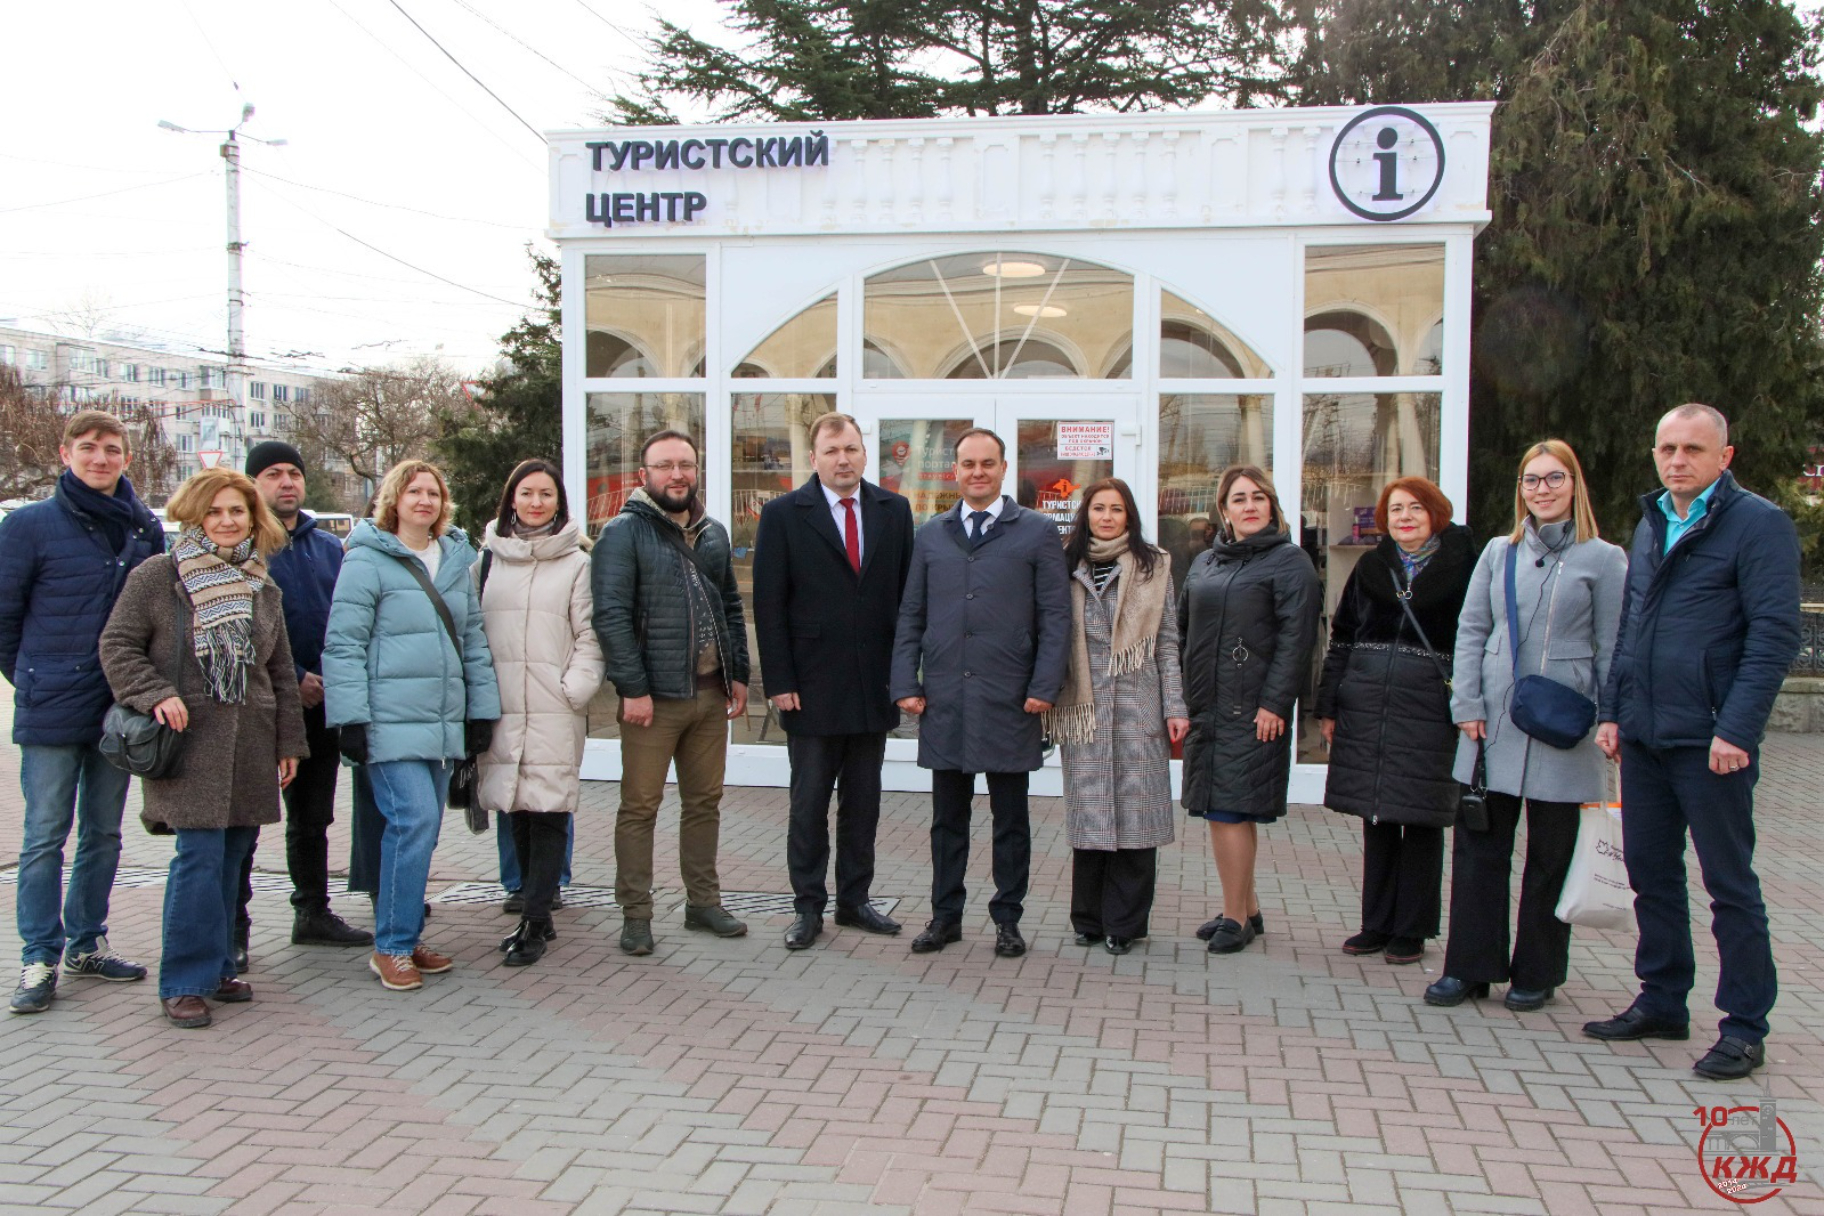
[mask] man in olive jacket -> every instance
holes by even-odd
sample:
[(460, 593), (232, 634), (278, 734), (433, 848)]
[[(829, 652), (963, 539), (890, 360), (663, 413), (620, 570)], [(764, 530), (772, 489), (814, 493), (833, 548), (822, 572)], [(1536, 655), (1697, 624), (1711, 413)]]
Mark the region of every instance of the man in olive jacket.
[(593, 625), (606, 658), (607, 675), (621, 698), (619, 716), (622, 753), (621, 799), (616, 824), (616, 897), (625, 918), (619, 946), (633, 956), (652, 953), (653, 832), (669, 765), (676, 764), (680, 802), (680, 864), (687, 895), (685, 926), (731, 937), (745, 934), (746, 926), (722, 908), (716, 858), (727, 749), (727, 721), (745, 713), (749, 667), (743, 606), (735, 579), (728, 535), (724, 527), (706, 516), (698, 496), (700, 465), (696, 443), (683, 432), (668, 430), (651, 435), (642, 447), (642, 485), (604, 529), (592, 555)]
[(986, 772), (994, 827), (992, 863), (996, 892), (988, 907), (997, 931), (995, 953), (1012, 958), (1026, 951), (1018, 926), (1029, 878), (1030, 832), (1027, 797), (1029, 773), (1043, 764), (1041, 713), (1051, 708), (1061, 690), (1067, 666), (1072, 616), (1068, 573), (1056, 525), (1048, 516), (1024, 509), (999, 493), (1007, 468), (1002, 440), (990, 430), (965, 431), (955, 445), (955, 476), (964, 501), (918, 529), (896, 634), (890, 693), (904, 711), (919, 715), (919, 765), (933, 771), (933, 919), (912, 944), (913, 952), (935, 951), (960, 938), (974, 774)]

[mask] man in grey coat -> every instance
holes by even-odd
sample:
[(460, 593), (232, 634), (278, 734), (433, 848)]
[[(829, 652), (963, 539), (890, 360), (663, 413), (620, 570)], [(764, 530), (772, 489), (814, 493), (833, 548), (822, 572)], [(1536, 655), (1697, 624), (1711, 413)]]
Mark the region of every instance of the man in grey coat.
[(1006, 472), (1005, 445), (992, 431), (979, 428), (965, 432), (954, 445), (955, 476), (963, 501), (918, 529), (899, 618), (892, 665), (891, 693), (902, 710), (919, 716), (919, 764), (933, 772), (933, 918), (910, 946), (917, 953), (936, 951), (960, 939), (974, 775), (986, 773), (993, 821), (992, 869), (997, 891), (988, 908), (997, 929), (995, 953), (1017, 957), (1027, 948), (1018, 928), (1030, 867), (1029, 775), (1043, 760), (1040, 714), (1051, 708), (1062, 687), (1068, 658), (1071, 611), (1068, 573), (1056, 528), (1049, 517), (1023, 509), (1000, 492)]

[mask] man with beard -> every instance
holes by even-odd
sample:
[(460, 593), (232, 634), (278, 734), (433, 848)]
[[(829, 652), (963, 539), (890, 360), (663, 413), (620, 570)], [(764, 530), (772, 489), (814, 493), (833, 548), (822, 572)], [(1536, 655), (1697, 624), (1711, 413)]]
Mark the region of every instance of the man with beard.
[(680, 803), (680, 865), (687, 896), (685, 926), (730, 938), (746, 934), (746, 925), (722, 908), (716, 856), (727, 747), (727, 721), (745, 713), (749, 672), (744, 615), (725, 527), (706, 516), (698, 495), (700, 464), (696, 443), (686, 433), (666, 429), (647, 438), (642, 450), (642, 485), (604, 529), (592, 555), (593, 624), (607, 659), (607, 675), (620, 696), (621, 798), (616, 824), (616, 898), (625, 918), (619, 946), (632, 956), (652, 953), (653, 831), (670, 764), (676, 765)]

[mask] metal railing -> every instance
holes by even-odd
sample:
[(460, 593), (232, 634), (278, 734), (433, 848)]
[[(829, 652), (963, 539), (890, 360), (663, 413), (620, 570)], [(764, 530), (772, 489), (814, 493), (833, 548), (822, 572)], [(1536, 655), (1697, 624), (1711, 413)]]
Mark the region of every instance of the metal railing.
[(1799, 650), (1787, 673), (1791, 676), (1824, 677), (1824, 611), (1804, 611), (1801, 615), (1801, 641)]

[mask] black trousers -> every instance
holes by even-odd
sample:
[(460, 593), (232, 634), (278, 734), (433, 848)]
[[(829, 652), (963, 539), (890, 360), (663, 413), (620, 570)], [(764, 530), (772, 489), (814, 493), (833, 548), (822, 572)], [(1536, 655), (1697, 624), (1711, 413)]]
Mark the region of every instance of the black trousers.
[(552, 902), (559, 888), (569, 836), (571, 814), (564, 812), (543, 812), (513, 811), (507, 816), (522, 877), (522, 891), (525, 901), (524, 918), (537, 920), (550, 918)]
[(1148, 936), (1150, 912), (1155, 894), (1157, 852), (1156, 848), (1104, 850), (1073, 849), (1073, 873), (1071, 921), (1076, 932), (1102, 937), (1137, 939)]
[[(1029, 773), (986, 773), (993, 826), (992, 845), (992, 870), (996, 892), (988, 907), (994, 923), (1018, 924), (1023, 912), (1023, 901), (1029, 886), (1031, 844), (1028, 793)], [(965, 904), (964, 880), (968, 857), (974, 774), (949, 770), (932, 770), (933, 790), (932, 852), (933, 868), (932, 919), (945, 923), (961, 922)]]
[(826, 881), (830, 850), (829, 806), (834, 791), (837, 799), (835, 868), (838, 909), (856, 909), (868, 905), (875, 867), (875, 847), (881, 796), (881, 774), (886, 736), (885, 732), (826, 736), (787, 735), (791, 774), (787, 861), (798, 914), (821, 917), (829, 898)]
[(354, 766), (353, 771), (353, 786), (350, 853), (347, 890), (376, 896), (379, 888), (380, 857), (385, 821), (377, 806), (370, 778), (365, 766)]
[(1440, 828), (1364, 821), (1364, 865), (1362, 929), (1401, 938), (1425, 939), (1436, 937), (1440, 932), (1444, 829)]
[[(328, 909), (328, 831), (334, 820), (335, 789), (340, 762), (337, 732), (327, 726), (323, 705), (302, 710), (310, 756), (300, 761), (295, 779), (283, 792), (287, 868), (293, 887), (291, 903), (298, 912), (320, 912)], [(250, 927), (249, 904), (252, 892), (251, 880), (258, 843), (257, 833), (242, 865), (240, 893), (236, 919), (237, 929)]]
[(1517, 925), (1510, 956), (1509, 899), (1512, 856), (1523, 800), (1491, 790), (1486, 796), (1490, 829), (1479, 833), (1458, 825), (1455, 829), (1449, 935), (1443, 974), (1472, 982), (1510, 983), (1521, 989), (1556, 988), (1566, 981), (1571, 928), (1554, 914), (1575, 850), (1580, 817), (1578, 804), (1525, 800), (1528, 833)]

